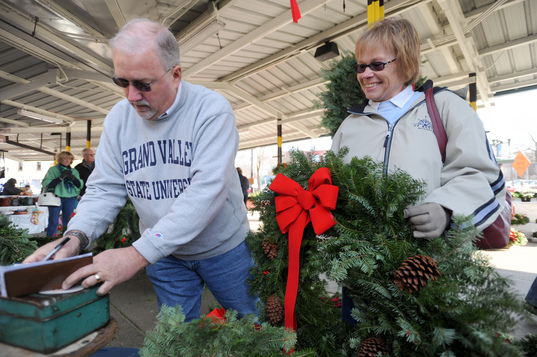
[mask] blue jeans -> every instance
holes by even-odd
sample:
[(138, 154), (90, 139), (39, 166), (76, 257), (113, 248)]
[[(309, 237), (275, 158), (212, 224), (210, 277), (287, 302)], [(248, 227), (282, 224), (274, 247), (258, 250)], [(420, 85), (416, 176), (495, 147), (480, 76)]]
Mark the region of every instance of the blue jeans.
[(346, 287), (342, 287), (342, 320), (348, 323), (352, 326), (355, 326), (357, 322), (352, 316), (351, 314), (352, 310), (355, 306), (353, 301), (351, 297), (349, 295)]
[(525, 298), (525, 300), (534, 306), (537, 307), (537, 277), (536, 277), (531, 286)]
[(77, 204), (77, 197), (71, 197), (69, 198), (61, 198), (61, 205), (56, 207), (50, 206), (48, 207), (49, 213), (47, 231), (47, 236), (52, 237), (57, 232), (57, 228), (59, 219), (60, 211), (62, 212), (62, 225), (66, 226)]
[(187, 322), (200, 318), (201, 300), (202, 294), (205, 284), (224, 309), (232, 309), (238, 312), (239, 318), (247, 314), (258, 314), (257, 306), (258, 298), (249, 294), (247, 280), (250, 276), (249, 271), (253, 264), (253, 260), (250, 251), (244, 242), (229, 252), (210, 258), (201, 260), (181, 260), (172, 256), (164, 257), (154, 264), (147, 266), (146, 270), (156, 293), (160, 310), (162, 304), (173, 307), (181, 305)]

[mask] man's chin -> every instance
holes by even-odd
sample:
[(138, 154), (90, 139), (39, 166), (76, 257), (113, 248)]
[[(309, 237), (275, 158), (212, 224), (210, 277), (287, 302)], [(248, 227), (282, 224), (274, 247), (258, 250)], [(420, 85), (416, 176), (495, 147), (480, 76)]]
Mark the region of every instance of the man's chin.
[(153, 120), (155, 117), (155, 113), (151, 111), (139, 111), (137, 110), (138, 115), (142, 118), (146, 120)]

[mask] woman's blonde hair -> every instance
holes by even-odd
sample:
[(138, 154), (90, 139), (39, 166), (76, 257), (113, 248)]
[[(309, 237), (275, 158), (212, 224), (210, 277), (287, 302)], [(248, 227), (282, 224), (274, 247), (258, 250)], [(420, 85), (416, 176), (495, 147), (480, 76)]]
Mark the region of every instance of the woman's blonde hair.
[(69, 158), (72, 160), (74, 160), (75, 157), (74, 156), (71, 152), (65, 151), (63, 151), (56, 154), (56, 160), (59, 164), (64, 158)]
[(413, 84), (419, 79), (420, 61), (420, 45), (419, 36), (415, 28), (408, 20), (402, 19), (387, 18), (374, 24), (373, 27), (365, 31), (360, 37), (357, 42), (355, 52), (357, 61), (361, 56), (361, 54), (367, 51), (373, 50), (377, 47), (382, 46), (389, 50), (393, 51), (397, 61), (397, 65), (405, 81), (405, 85)]

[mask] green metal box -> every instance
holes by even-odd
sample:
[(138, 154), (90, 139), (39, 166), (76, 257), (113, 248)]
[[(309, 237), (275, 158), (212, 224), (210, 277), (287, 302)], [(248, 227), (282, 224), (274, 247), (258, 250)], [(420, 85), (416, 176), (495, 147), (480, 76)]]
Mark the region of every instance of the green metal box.
[(100, 328), (108, 323), (110, 315), (109, 295), (101, 296), (96, 295), (97, 287), (94, 287), (70, 294), (57, 295), (53, 296), (49, 295), (34, 294), (19, 298), (0, 298), (0, 342), (38, 352), (48, 354), (66, 346)]

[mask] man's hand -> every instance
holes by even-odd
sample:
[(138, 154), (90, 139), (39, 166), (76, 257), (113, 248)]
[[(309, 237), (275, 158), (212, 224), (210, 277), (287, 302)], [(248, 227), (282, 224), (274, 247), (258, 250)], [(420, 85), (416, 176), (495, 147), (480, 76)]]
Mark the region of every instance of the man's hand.
[(86, 288), (90, 287), (100, 282), (104, 282), (97, 291), (97, 295), (106, 295), (112, 288), (112, 287), (128, 280), (134, 276), (137, 272), (149, 264), (145, 258), (133, 247), (131, 247), (106, 250), (99, 254), (93, 258), (93, 264), (82, 267), (66, 278), (62, 285), (62, 289), (67, 289), (76, 283), (82, 280), (82, 286)]
[[(39, 248), (33, 253), (26, 258), (22, 263), (29, 263), (38, 262), (42, 261), (45, 256), (53, 250), (65, 237), (63, 237)], [(79, 253), (79, 240), (75, 238), (71, 238), (53, 257), (53, 260), (61, 259), (76, 255)]]
[(416, 206), (409, 206), (404, 211), (404, 217), (409, 219), (410, 222), (414, 228), (413, 234), (415, 238), (419, 238), (432, 239), (440, 236), (449, 225), (451, 218), (451, 213), (438, 204), (433, 202), (429, 202)]

